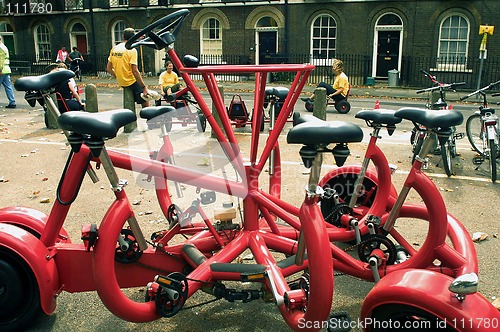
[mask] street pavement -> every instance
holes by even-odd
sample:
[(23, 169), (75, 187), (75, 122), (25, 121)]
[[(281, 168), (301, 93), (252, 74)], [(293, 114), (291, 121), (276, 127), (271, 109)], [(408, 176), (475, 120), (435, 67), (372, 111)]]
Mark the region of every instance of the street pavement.
[[(5, 109), (6, 102), (4, 98), (0, 99), (0, 179), (9, 180), (0, 182), (0, 206), (15, 205), (30, 206), (49, 214), (51, 204), (40, 203), (45, 197), (52, 198), (68, 151), (61, 131), (44, 129), (43, 112), (39, 107), (32, 109), (23, 99), (23, 93), (15, 91), (18, 109)], [(272, 304), (257, 301), (247, 304), (219, 301), (211, 304), (184, 310), (174, 317), (143, 324), (128, 323), (113, 316), (101, 303), (95, 292), (72, 294), (62, 292), (58, 299), (58, 308), (53, 316), (35, 321), (32, 331), (201, 331), (288, 331), (276, 307)], [(465, 139), (460, 142), (461, 157), (457, 169), (458, 174), (451, 178), (444, 177), (442, 169), (432, 164), (427, 172), (439, 188), (450, 212), (460, 220), (470, 232), (482, 231), (489, 235), (488, 239), (476, 245), (480, 264), (480, 291), (491, 301), (500, 295), (500, 286), (497, 275), (500, 264), (500, 247), (498, 219), (500, 208), (497, 203), (500, 196), (499, 185), (490, 183), (484, 170), (475, 170), (470, 164), (472, 153)], [(365, 128), (364, 123), (353, 117), (359, 109), (372, 107), (376, 100), (393, 108), (403, 105), (424, 105), (427, 96), (415, 94), (416, 88), (391, 88), (379, 83), (372, 87), (353, 87), (351, 93), (352, 111), (346, 115), (340, 115), (333, 111), (326, 112), (328, 119), (352, 121)], [(86, 181), (77, 200), (84, 208), (74, 207), (68, 217), (71, 222), (66, 226), (74, 242), (78, 241), (82, 224), (98, 222), (113, 196), (101, 184), (93, 185)], [(373, 285), (347, 276), (336, 276), (335, 297), (332, 311), (347, 311), (353, 319), (357, 318), (362, 301)], [(408, 140), (410, 124), (402, 124), (393, 136), (389, 137), (384, 133), (380, 145), (390, 161), (396, 163), (399, 169), (394, 176), (395, 188), (400, 188), (408, 169), (409, 145)], [(122, 108), (122, 95), (113, 78), (84, 77), (82, 85), (93, 84), (98, 88), (99, 111)], [(157, 229), (162, 217), (150, 188), (142, 188), (132, 185), (126, 188), (130, 199), (143, 202), (138, 207), (141, 212), (154, 212), (141, 217), (144, 224)], [(295, 148), (283, 148), (284, 177), (293, 173), (296, 180), (285, 183), (284, 194), (289, 195), (304, 186), (306, 177)], [(180, 142), (189, 141), (193, 145), (200, 145), (208, 139), (209, 133), (201, 135), (193, 128), (182, 128), (172, 133), (172, 140)], [(254, 81), (220, 83), (227, 95), (240, 93), (251, 102)], [(116, 148), (125, 149), (141, 140), (141, 131), (128, 134), (122, 134), (106, 143)], [(365, 140), (361, 144), (351, 147), (352, 163), (360, 163), (370, 132), (365, 130)], [(176, 144), (177, 162), (182, 163), (186, 156), (198, 151), (182, 145), (179, 152)], [(186, 305), (201, 303), (211, 298), (199, 291)], [(246, 153), (250, 128), (242, 128), (240, 137)], [(157, 89), (157, 78), (147, 76), (145, 80), (150, 89)], [(141, 180), (139, 176), (126, 173), (125, 177), (133, 184), (139, 184)], [(305, 86), (303, 96), (313, 93), (315, 86)], [(468, 114), (478, 107), (459, 103), (458, 107), (471, 109)], [(143, 297), (142, 290), (133, 290), (130, 296)], [(463, 94), (453, 94), (447, 99), (454, 102)], [(291, 201), (300, 202), (302, 192), (297, 196), (290, 196)], [(204, 97), (207, 91), (201, 88)], [(286, 84), (271, 83), (277, 86)]]

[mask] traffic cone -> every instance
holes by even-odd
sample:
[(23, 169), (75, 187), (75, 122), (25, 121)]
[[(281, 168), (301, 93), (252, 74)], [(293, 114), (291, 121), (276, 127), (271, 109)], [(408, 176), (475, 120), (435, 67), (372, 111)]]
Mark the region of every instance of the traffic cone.
[(375, 104), (374, 109), (380, 109), (380, 104), (379, 100), (376, 100)]

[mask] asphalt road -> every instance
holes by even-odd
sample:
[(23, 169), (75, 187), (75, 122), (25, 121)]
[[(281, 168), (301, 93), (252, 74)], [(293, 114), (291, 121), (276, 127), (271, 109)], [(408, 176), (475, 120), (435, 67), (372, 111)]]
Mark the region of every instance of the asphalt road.
[[(64, 137), (59, 130), (44, 129), (42, 109), (32, 109), (22, 101), (22, 94), (16, 92), (18, 109), (0, 109), (0, 180), (0, 206), (18, 205), (29, 206), (49, 214), (51, 203), (40, 203), (45, 197), (53, 201), (55, 190), (68, 150), (64, 143)], [(95, 292), (72, 294), (62, 292), (58, 299), (58, 307), (53, 315), (35, 321), (30, 331), (231, 331), (288, 331), (276, 307), (272, 304), (256, 301), (246, 304), (220, 301), (206, 305), (183, 310), (175, 317), (142, 324), (129, 323), (116, 318), (103, 306)], [(480, 265), (480, 292), (491, 301), (500, 295), (500, 284), (497, 276), (500, 263), (500, 240), (496, 235), (500, 229), (498, 225), (500, 187), (489, 180), (487, 164), (477, 168), (472, 163), (473, 154), (466, 138), (458, 142), (459, 157), (455, 159), (456, 174), (450, 178), (446, 177), (442, 168), (437, 165), (439, 158), (433, 156), (426, 172), (433, 180), (440, 191), (447, 205), (448, 211), (460, 220), (470, 232), (483, 232), (489, 235), (488, 239), (476, 244)], [(99, 221), (113, 196), (101, 183), (94, 185), (86, 181), (65, 226), (73, 241), (78, 241), (82, 224)], [(380, 145), (390, 162), (398, 166), (393, 181), (399, 189), (410, 166), (411, 151), (409, 143), (411, 123), (401, 123), (392, 137), (383, 132)], [(172, 134), (178, 163), (202, 165), (206, 158), (215, 158), (219, 155), (214, 147), (213, 157), (203, 156), (204, 151), (185, 144), (186, 140), (197, 146), (217, 146), (210, 141), (209, 128), (205, 134), (199, 134), (194, 127), (174, 127)], [(335, 281), (335, 299), (331, 311), (347, 311), (354, 320), (358, 317), (361, 302), (374, 284), (346, 276), (336, 276)], [(144, 185), (140, 175), (123, 172), (132, 184), (126, 189), (131, 200), (142, 201), (138, 208), (144, 214), (141, 220), (147, 228), (162, 227), (162, 217), (150, 187)], [(284, 172), (285, 179), (289, 175), (284, 198), (299, 205), (306, 178), (295, 147), (286, 148), (282, 143)], [(352, 109), (349, 114), (341, 115), (329, 108), (326, 119), (352, 121), (364, 128), (365, 138), (361, 144), (351, 145), (351, 156), (347, 163), (360, 163), (369, 138), (369, 130), (363, 122), (354, 118), (354, 114), (359, 110), (373, 107), (375, 98), (351, 98)], [(134, 148), (133, 152), (144, 153), (143, 133), (138, 131), (130, 134), (121, 134), (106, 144), (121, 149)], [(98, 87), (100, 110), (121, 108), (121, 93), (116, 87)], [(407, 105), (422, 106), (422, 100), (379, 98), (381, 107), (395, 109)], [(250, 127), (238, 129), (238, 136), (246, 153)], [(207, 301), (209, 297), (199, 292), (186, 303), (188, 307)], [(458, 103), (453, 106), (463, 112), (465, 118), (474, 112), (476, 106)], [(250, 92), (242, 92), (243, 99), (250, 105), (252, 98)], [(142, 290), (133, 289), (130, 296), (143, 296)], [(458, 132), (465, 132), (463, 125), (458, 128)], [(295, 110), (302, 111), (302, 105), (297, 105)]]

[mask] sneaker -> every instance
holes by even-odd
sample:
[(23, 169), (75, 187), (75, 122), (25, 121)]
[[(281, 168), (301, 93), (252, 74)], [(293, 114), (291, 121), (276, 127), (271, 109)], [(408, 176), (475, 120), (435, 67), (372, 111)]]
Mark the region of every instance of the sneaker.
[(141, 98), (147, 101), (156, 100), (154, 101), (161, 99), (161, 95), (158, 92), (154, 91), (148, 91), (148, 95), (144, 95), (143, 93), (140, 94)]
[(16, 104), (10, 104), (4, 107), (9, 108), (11, 109), (16, 108)]

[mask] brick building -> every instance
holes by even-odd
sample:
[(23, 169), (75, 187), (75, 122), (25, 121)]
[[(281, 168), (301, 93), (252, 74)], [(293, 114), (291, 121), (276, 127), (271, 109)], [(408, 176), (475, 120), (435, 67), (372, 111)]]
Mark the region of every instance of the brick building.
[[(327, 74), (331, 58), (339, 57), (345, 60), (348, 73), (356, 84), (362, 84), (367, 77), (387, 78), (389, 69), (397, 69), (401, 74), (402, 83), (415, 84), (414, 78), (419, 67), (473, 83), (481, 64), (484, 71), (483, 80), (500, 79), (500, 44), (496, 41), (500, 33), (488, 35), (486, 60), (480, 61), (480, 45), (484, 36), (479, 34), (480, 25), (497, 26), (500, 30), (500, 18), (494, 14), (500, 12), (500, 1), (451, 1), (299, 0), (78, 0), (54, 1), (44, 0), (0, 1), (3, 10), (0, 16), (0, 31), (19, 69), (36, 73), (48, 63), (54, 61), (57, 50), (64, 45), (68, 49), (76, 45), (87, 57), (86, 69), (91, 72), (104, 71), (107, 54), (112, 45), (120, 41), (123, 29), (130, 26), (139, 29), (180, 8), (188, 8), (191, 12), (184, 24), (175, 45), (178, 54), (192, 54), (200, 57), (202, 63), (233, 63), (308, 62), (325, 69), (323, 79)], [(163, 65), (165, 52), (146, 49), (142, 52), (142, 67), (145, 72), (158, 73)]]

